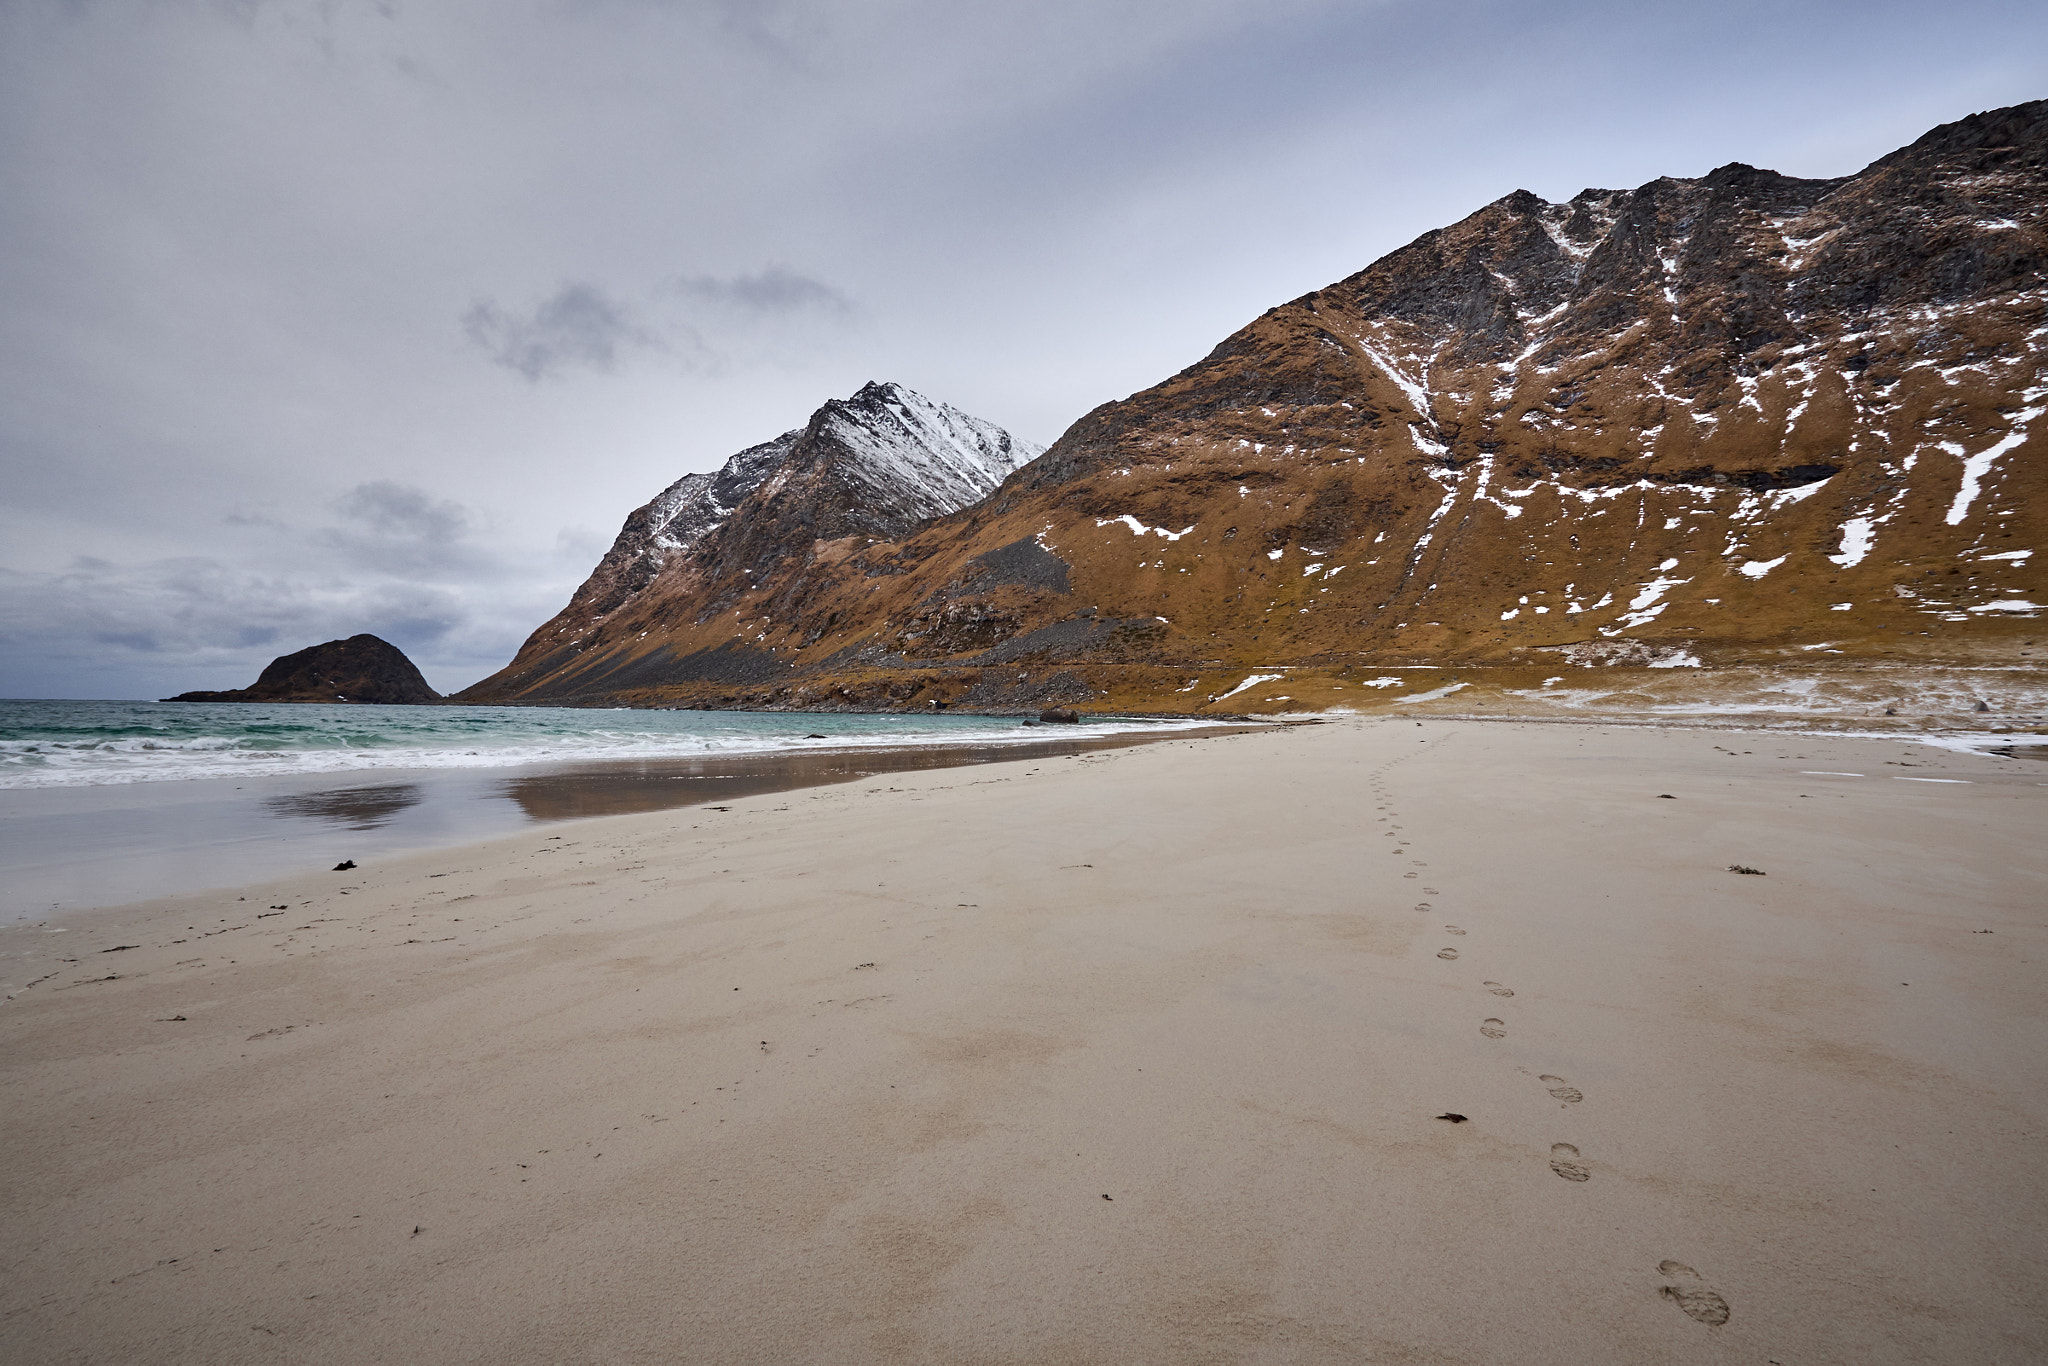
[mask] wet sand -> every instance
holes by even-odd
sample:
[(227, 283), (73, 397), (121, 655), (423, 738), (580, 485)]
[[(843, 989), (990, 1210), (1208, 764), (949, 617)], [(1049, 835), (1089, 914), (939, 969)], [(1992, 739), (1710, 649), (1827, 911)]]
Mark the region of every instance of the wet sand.
[(0, 791), (0, 923), (34, 922), (151, 897), (188, 894), (328, 868), (345, 859), (361, 862), (498, 838), (539, 823), (654, 811), (849, 781), (876, 774), (974, 765), (1151, 742), (1161, 736), (1143, 733), (1061, 738), (1055, 729), (1048, 738), (881, 749), (805, 750), (671, 759), (539, 764), (514, 768), (379, 770)]
[(2048, 952), (2048, 778), (2034, 761), (1840, 737), (1448, 722), (1356, 721), (877, 779), (605, 820), (223, 894), (78, 916), (68, 933), (0, 931), (7, 1171), (0, 1357), (8, 1361), (355, 1362), (2024, 1362), (2048, 1357), (2039, 1269), (2048, 1253), (2048, 1006), (2040, 983)]

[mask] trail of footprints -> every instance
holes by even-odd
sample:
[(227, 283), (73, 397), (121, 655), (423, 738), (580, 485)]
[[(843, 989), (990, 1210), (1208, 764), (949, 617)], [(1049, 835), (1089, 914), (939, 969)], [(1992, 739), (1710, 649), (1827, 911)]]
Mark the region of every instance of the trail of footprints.
[[(1720, 1294), (1706, 1286), (1699, 1272), (1683, 1263), (1667, 1259), (1659, 1264), (1658, 1271), (1668, 1282), (1658, 1292), (1694, 1321), (1709, 1326), (1725, 1325), (1730, 1319), (1730, 1306)], [(1411, 848), (1382, 775), (1397, 759), (1375, 771), (1370, 783), (1379, 823), (1387, 826), (1383, 836), (1396, 842), (1388, 851), (1398, 856)], [(1593, 1174), (1576, 1145), (1559, 1141), (1550, 1147), (1549, 1169), (1560, 1178), (1579, 1185), (1590, 1181)], [(1545, 1073), (1537, 1079), (1561, 1107), (1581, 1104), (1584, 1092), (1561, 1076)], [(1486, 1017), (1479, 1025), (1479, 1034), (1492, 1041), (1507, 1037), (1508, 1027), (1500, 1017)], [(1485, 979), (1480, 986), (1498, 998), (1513, 998), (1514, 990), (1499, 982)], [(1436, 952), (1438, 959), (1454, 962), (1461, 958), (1460, 948), (1447, 945)], [(1419, 879), (1419, 871), (1429, 866), (1424, 860), (1411, 858), (1412, 869), (1403, 873), (1403, 879)], [(1418, 901), (1414, 909), (1421, 914), (1434, 914), (1434, 902)], [(1445, 935), (1463, 937), (1468, 933), (1460, 926), (1443, 925)], [(1441, 895), (1436, 888), (1422, 888), (1427, 896)]]

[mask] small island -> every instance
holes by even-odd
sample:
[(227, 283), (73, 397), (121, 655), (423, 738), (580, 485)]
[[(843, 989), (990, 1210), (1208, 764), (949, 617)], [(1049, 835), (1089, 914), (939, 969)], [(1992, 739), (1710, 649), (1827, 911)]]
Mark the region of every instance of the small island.
[(250, 688), (222, 691), (192, 691), (161, 700), (170, 702), (436, 704), (445, 700), (428, 685), (420, 671), (399, 648), (380, 638), (363, 632), (343, 640), (332, 640), (273, 660)]

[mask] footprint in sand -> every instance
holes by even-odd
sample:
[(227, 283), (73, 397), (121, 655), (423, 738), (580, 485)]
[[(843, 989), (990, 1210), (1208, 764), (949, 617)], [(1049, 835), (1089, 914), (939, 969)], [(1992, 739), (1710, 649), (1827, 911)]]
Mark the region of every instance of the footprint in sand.
[(1591, 1172), (1577, 1160), (1582, 1156), (1575, 1146), (1564, 1143), (1553, 1144), (1551, 1151), (1550, 1168), (1559, 1176), (1572, 1182), (1587, 1182), (1590, 1178)]
[(1481, 984), (1493, 994), (1502, 997), (1512, 997), (1515, 993), (1510, 989), (1497, 982), (1487, 981)]
[(1459, 956), (1459, 951), (1451, 947), (1446, 947), (1438, 952), (1437, 956), (1442, 959), (1451, 960), (1456, 960)]
[(1445, 928), (1446, 933), (1453, 935), (1462, 936), (1468, 933), (1460, 927), (1446, 925)]
[(1717, 1327), (1729, 1322), (1730, 1307), (1723, 1297), (1700, 1284), (1701, 1278), (1694, 1269), (1682, 1263), (1666, 1260), (1659, 1264), (1659, 1274), (1678, 1280), (1680, 1284), (1662, 1286), (1659, 1294), (1675, 1302), (1687, 1316), (1698, 1322)]
[(1507, 1037), (1507, 1030), (1504, 1021), (1490, 1017), (1483, 1021), (1480, 1027), (1480, 1032), (1486, 1037), (1496, 1039)]
[(1580, 1103), (1583, 1099), (1583, 1093), (1578, 1089), (1570, 1085), (1561, 1077), (1545, 1074), (1538, 1079), (1548, 1088), (1549, 1093), (1553, 1098), (1566, 1103)]
[(1417, 903), (1414, 909), (1420, 912), (1429, 912), (1433, 910), (1433, 904), (1426, 902)]

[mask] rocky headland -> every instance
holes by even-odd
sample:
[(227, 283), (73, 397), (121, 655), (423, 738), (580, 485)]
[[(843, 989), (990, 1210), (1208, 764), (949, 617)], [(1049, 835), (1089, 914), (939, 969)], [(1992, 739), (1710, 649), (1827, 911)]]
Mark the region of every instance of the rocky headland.
[(427, 684), (419, 670), (400, 649), (376, 636), (364, 633), (341, 640), (329, 641), (273, 660), (250, 688), (222, 691), (193, 691), (163, 700), (192, 702), (434, 704), (445, 700)]

